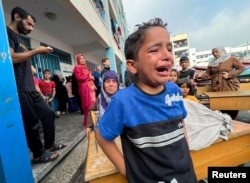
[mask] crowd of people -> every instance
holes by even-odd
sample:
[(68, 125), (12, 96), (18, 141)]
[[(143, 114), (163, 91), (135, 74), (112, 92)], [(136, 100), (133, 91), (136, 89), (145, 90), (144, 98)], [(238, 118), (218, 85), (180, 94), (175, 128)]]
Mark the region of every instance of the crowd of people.
[[(210, 62), (206, 71), (203, 75), (195, 74), (195, 71), (189, 68), (189, 57), (181, 57), (180, 62), (181, 70), (172, 69), (174, 63), (170, 36), (165, 23), (160, 19), (156, 18), (140, 25), (136, 31), (129, 35), (125, 43), (125, 52), (127, 71), (127, 81), (126, 88), (120, 89), (119, 77), (115, 71), (110, 70), (110, 62), (108, 58), (102, 58), (103, 69), (98, 63), (93, 72), (88, 68), (85, 56), (81, 54), (76, 54), (76, 65), (71, 76), (66, 76), (66, 83), (60, 71), (53, 71), (43, 70), (43, 79), (39, 80), (35, 77), (35, 70), (31, 63), (30, 58), (37, 54), (45, 54), (53, 52), (53, 48), (41, 46), (32, 50), (28, 51), (20, 35), (27, 35), (33, 30), (36, 20), (30, 13), (19, 7), (15, 7), (11, 13), (11, 21), (7, 28), (11, 53), (26, 137), (30, 149), (33, 154), (32, 163), (46, 163), (54, 160), (60, 155), (57, 151), (68, 146), (64, 143), (55, 143), (55, 116), (59, 117), (68, 112), (80, 112), (84, 115), (82, 123), (88, 134), (93, 127), (88, 120), (90, 110), (96, 105), (100, 116), (95, 134), (97, 140), (104, 152), (117, 168), (122, 175), (126, 176), (129, 182), (150, 182), (154, 181), (163, 182), (196, 182), (196, 178), (191, 157), (189, 151), (189, 142), (184, 120), (189, 114), (188, 107), (185, 107), (184, 99), (200, 102), (195, 98), (195, 90), (194, 79), (200, 80), (208, 78), (212, 80), (211, 87), (214, 92), (239, 90), (239, 83), (237, 76), (243, 72), (244, 68), (241, 62), (236, 58), (226, 53), (224, 49), (218, 48), (211, 49), (215, 60)], [(123, 152), (122, 154), (113, 140), (119, 135), (122, 139)], [(44, 145), (40, 138), (38, 124), (41, 120), (44, 133)], [(137, 167), (145, 167), (143, 170)]]
[[(26, 35), (33, 31), (36, 20), (29, 12), (19, 7), (14, 7), (11, 12), (11, 22), (7, 27), (7, 31), (16, 82), (26, 138), (28, 146), (33, 155), (32, 164), (45, 163), (56, 160), (60, 154), (59, 154), (58, 150), (65, 148), (68, 143), (55, 143), (55, 117), (60, 117), (67, 112), (78, 112), (80, 109), (83, 115), (84, 113), (83, 125), (87, 128), (87, 119), (89, 110), (93, 107), (96, 102), (98, 95), (104, 96), (106, 100), (109, 95), (110, 90), (113, 84), (106, 90), (106, 95), (94, 92), (96, 88), (101, 87), (100, 83), (96, 82), (96, 87), (94, 81), (96, 76), (88, 68), (83, 54), (78, 54), (76, 57), (77, 64), (74, 69), (72, 76), (66, 76), (66, 82), (61, 72), (57, 70), (51, 71), (48, 69), (43, 70), (43, 77), (40, 81), (36, 76), (36, 69), (31, 63), (31, 58), (38, 54), (47, 54), (53, 52), (53, 48), (42, 46), (30, 50), (26, 47), (21, 35)], [(96, 70), (99, 74), (98, 79), (101, 83), (101, 76), (108, 72), (114, 73), (116, 71), (110, 71), (109, 58), (104, 58), (102, 62), (104, 67), (101, 74), (100, 66), (97, 66)], [(40, 121), (44, 135), (44, 143), (42, 142), (39, 131)], [(110, 83), (109, 79), (105, 78), (105, 82)], [(103, 101), (103, 97), (99, 98)], [(116, 80), (118, 83), (118, 76)], [(105, 90), (106, 89), (99, 89), (105, 91)]]

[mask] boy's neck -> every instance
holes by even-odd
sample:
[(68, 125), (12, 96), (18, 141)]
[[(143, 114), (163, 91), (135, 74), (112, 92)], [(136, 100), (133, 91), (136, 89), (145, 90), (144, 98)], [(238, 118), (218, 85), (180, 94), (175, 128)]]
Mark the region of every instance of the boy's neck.
[(136, 86), (142, 90), (144, 92), (148, 94), (153, 95), (161, 93), (164, 89), (164, 84), (154, 87), (156, 86), (154, 86), (144, 85), (146, 84), (138, 82), (137, 81)]
[(182, 71), (186, 71), (190, 68), (182, 68), (181, 72)]

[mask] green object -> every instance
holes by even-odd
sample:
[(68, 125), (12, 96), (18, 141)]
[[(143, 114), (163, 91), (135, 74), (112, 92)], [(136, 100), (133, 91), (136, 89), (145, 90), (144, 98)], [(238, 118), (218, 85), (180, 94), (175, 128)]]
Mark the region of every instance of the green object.
[(248, 69), (246, 70), (238, 76), (238, 79), (245, 79), (249, 78), (250, 80), (250, 69)]

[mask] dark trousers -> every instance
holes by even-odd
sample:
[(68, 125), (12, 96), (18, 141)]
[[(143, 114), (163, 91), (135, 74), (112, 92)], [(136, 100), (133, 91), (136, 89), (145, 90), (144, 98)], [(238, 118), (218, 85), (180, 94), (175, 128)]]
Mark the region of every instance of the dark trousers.
[(76, 97), (72, 97), (68, 99), (69, 105), (69, 111), (72, 112), (77, 112), (79, 107), (78, 106)]
[(96, 93), (96, 98), (98, 98), (98, 97), (101, 92), (101, 86), (96, 86), (95, 95)]
[[(55, 114), (45, 102), (39, 93), (35, 92), (20, 92), (18, 93), (19, 97), (19, 99), (23, 121), (26, 137), (27, 143), (35, 158), (40, 157), (44, 150), (44, 148), (47, 149), (51, 148), (54, 144), (55, 138), (55, 124), (54, 126), (55, 118)], [(43, 145), (40, 138), (39, 129), (39, 120), (41, 121), (43, 129), (44, 137), (44, 147)]]

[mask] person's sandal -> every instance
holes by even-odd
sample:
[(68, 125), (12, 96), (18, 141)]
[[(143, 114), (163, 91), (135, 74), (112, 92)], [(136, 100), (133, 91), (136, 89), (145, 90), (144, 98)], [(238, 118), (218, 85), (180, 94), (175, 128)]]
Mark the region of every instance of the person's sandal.
[(33, 157), (32, 164), (37, 164), (50, 162), (55, 160), (59, 157), (59, 153), (57, 152), (52, 152), (44, 151), (43, 153), (38, 159), (34, 158)]
[(47, 151), (52, 152), (54, 152), (64, 148), (67, 147), (67, 144), (61, 143), (57, 143), (59, 144), (54, 144), (54, 146), (52, 148), (48, 149), (47, 150)]

